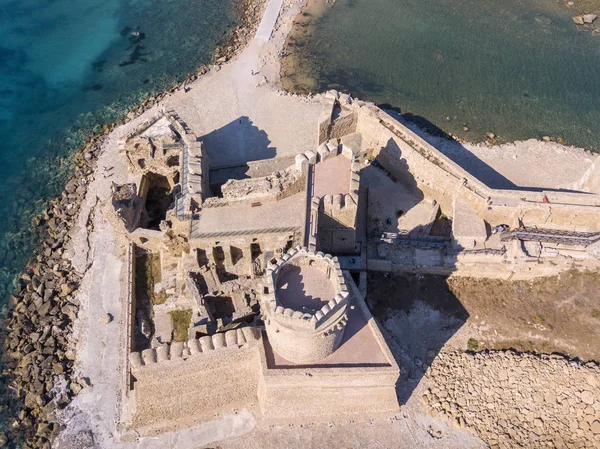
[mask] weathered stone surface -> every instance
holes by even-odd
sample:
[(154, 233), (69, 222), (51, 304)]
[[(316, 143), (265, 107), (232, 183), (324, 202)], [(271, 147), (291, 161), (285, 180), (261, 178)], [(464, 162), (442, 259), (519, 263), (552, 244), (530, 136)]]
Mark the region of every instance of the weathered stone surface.
[[(426, 371), (430, 386), (424, 393), (422, 399), (434, 415), (451, 420), (456, 426), (474, 431), (492, 447), (524, 447), (531, 448), (554, 447), (600, 447), (600, 421), (598, 417), (597, 405), (600, 400), (600, 390), (590, 387), (600, 382), (600, 367), (594, 363), (583, 364), (557, 356), (537, 356), (507, 351), (478, 353), (440, 352)], [(504, 439), (503, 444), (499, 443), (500, 438)]]

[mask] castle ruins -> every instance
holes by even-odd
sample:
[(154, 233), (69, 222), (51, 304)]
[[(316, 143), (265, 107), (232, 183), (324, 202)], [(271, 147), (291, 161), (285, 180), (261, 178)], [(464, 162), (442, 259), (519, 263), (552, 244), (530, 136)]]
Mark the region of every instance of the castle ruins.
[(564, 189), (492, 189), (390, 115), (373, 105), (330, 90), (324, 95), (313, 149), (286, 160), (250, 161), (244, 170), (235, 167), (214, 169), (203, 142), (174, 111), (164, 111), (145, 122), (121, 142), (121, 155), (129, 170), (128, 184), (113, 185), (113, 212), (129, 243), (126, 258), (129, 265), (128, 316), (125, 323), (129, 346), (123, 374), (126, 378), (124, 435), (150, 435), (194, 425), (217, 415), (247, 408), (263, 422), (326, 421), (335, 416), (393, 415), (400, 409), (395, 391), (400, 372), (384, 334), (365, 305), (367, 271), (400, 271), (520, 279), (551, 275), (570, 269), (597, 269), (600, 256), (600, 167), (591, 168), (579, 191)]

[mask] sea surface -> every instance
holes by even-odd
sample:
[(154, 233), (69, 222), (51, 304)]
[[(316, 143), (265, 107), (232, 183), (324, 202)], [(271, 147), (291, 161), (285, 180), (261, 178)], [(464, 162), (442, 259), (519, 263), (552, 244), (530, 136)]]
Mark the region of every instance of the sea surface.
[(103, 124), (123, 118), (126, 108), (139, 103), (150, 95), (165, 90), (210, 61), (216, 46), (224, 42), (238, 19), (234, 0), (0, 0), (0, 309), (5, 306), (15, 275), (24, 265), (31, 254), (35, 239), (30, 226), (33, 215), (41, 211), (45, 201), (61, 192), (71, 168), (69, 156), (92, 133), (99, 130)]
[(470, 141), (483, 141), (487, 132), (494, 132), (503, 142), (548, 136), (565, 139), (568, 144), (595, 150), (600, 150), (600, 35), (578, 30), (571, 18), (576, 12), (566, 8), (560, 0), (337, 0), (332, 7), (320, 0), (313, 0), (312, 5), (299, 20), (286, 51), (290, 54), (284, 63), (285, 87), (300, 92), (317, 92), (333, 88), (350, 93), (360, 98), (399, 109), (432, 129), (439, 129)]

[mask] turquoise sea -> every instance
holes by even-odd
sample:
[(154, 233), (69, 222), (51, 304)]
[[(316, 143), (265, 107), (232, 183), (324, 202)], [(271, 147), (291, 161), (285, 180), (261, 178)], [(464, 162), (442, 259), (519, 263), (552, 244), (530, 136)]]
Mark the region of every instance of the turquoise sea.
[(300, 91), (317, 92), (332, 88), (350, 92), (358, 97), (397, 108), (425, 124), (429, 122), (445, 131), (471, 141), (482, 141), (489, 130), (502, 140), (509, 141), (546, 136), (562, 137), (570, 144), (594, 150), (600, 150), (600, 35), (578, 30), (571, 18), (576, 12), (567, 8), (560, 0), (336, 0), (333, 7), (323, 6), (325, 2), (317, 1), (305, 13), (295, 31), (287, 50), (291, 54), (283, 72), (289, 76), (286, 87)]
[(23, 267), (31, 253), (35, 237), (30, 231), (31, 217), (42, 209), (44, 201), (60, 192), (70, 169), (69, 156), (94, 130), (98, 131), (102, 124), (122, 118), (127, 107), (137, 104), (149, 95), (166, 89), (210, 60), (215, 47), (224, 41), (237, 20), (234, 0), (0, 0), (0, 306), (5, 305), (14, 275)]

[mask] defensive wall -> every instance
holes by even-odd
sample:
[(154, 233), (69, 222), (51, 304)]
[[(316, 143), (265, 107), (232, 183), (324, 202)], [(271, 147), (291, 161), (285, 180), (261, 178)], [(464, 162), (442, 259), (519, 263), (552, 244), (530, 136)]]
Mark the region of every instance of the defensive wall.
[(201, 338), (145, 350), (141, 353), (134, 352), (130, 356), (130, 366), (133, 383), (135, 402), (135, 410), (130, 427), (135, 429), (135, 434), (152, 435), (167, 430), (171, 431), (196, 425), (203, 420), (213, 419), (216, 413), (232, 412), (237, 408), (249, 407), (257, 402), (258, 374), (257, 366), (260, 357), (257, 349), (261, 339), (260, 331), (255, 328), (246, 327)]
[[(519, 226), (519, 219), (524, 226), (544, 226), (552, 228), (585, 232), (600, 230), (600, 194), (556, 191), (507, 190), (491, 189), (390, 115), (372, 104), (358, 100), (350, 100), (348, 96), (330, 90), (327, 95), (336, 101), (328, 103), (328, 108), (332, 103), (357, 114), (345, 113), (356, 121), (356, 126), (343, 125), (343, 129), (354, 130), (362, 135), (361, 151), (370, 153), (395, 177), (415, 185), (427, 196), (436, 200), (446, 215), (452, 215), (454, 197), (458, 197), (469, 203), (482, 219), (490, 223), (507, 223), (514, 227)], [(336, 130), (333, 105), (329, 112), (324, 108), (319, 129)], [(319, 141), (330, 136), (319, 132)]]
[(196, 425), (205, 420), (243, 408), (249, 409), (265, 423), (320, 422), (342, 419), (394, 415), (399, 409), (395, 386), (399, 376), (399, 369), (377, 324), (366, 308), (361, 298), (353, 301), (367, 320), (367, 331), (371, 332), (385, 358), (384, 363), (372, 364), (353, 363), (346, 365), (317, 366), (304, 365), (280, 367), (271, 363), (265, 349), (266, 335), (253, 328), (243, 328), (199, 339), (131, 354), (130, 368), (133, 381), (131, 395), (133, 400), (131, 406), (135, 411), (124, 433), (124, 439), (152, 435)]
[[(320, 250), (327, 253), (346, 254), (352, 254), (358, 252), (356, 248), (356, 223), (358, 208), (360, 184), (360, 165), (357, 159), (357, 155), (360, 151), (360, 144), (356, 145), (354, 141), (347, 141), (331, 137), (331, 124), (323, 127), (328, 138), (322, 141), (315, 152), (310, 151), (296, 155), (296, 167), (308, 171), (310, 204), (307, 245), (311, 249)], [(333, 190), (320, 196), (314, 194), (315, 172), (319, 164), (339, 156), (347, 158), (350, 162), (350, 173), (348, 185), (339, 190)], [(347, 132), (355, 129), (358, 113), (352, 113), (338, 120), (343, 120), (344, 126), (340, 128)], [(332, 99), (328, 98), (327, 102), (331, 103)], [(326, 123), (330, 123), (330, 119), (326, 119)], [(319, 141), (323, 138), (319, 134)]]

